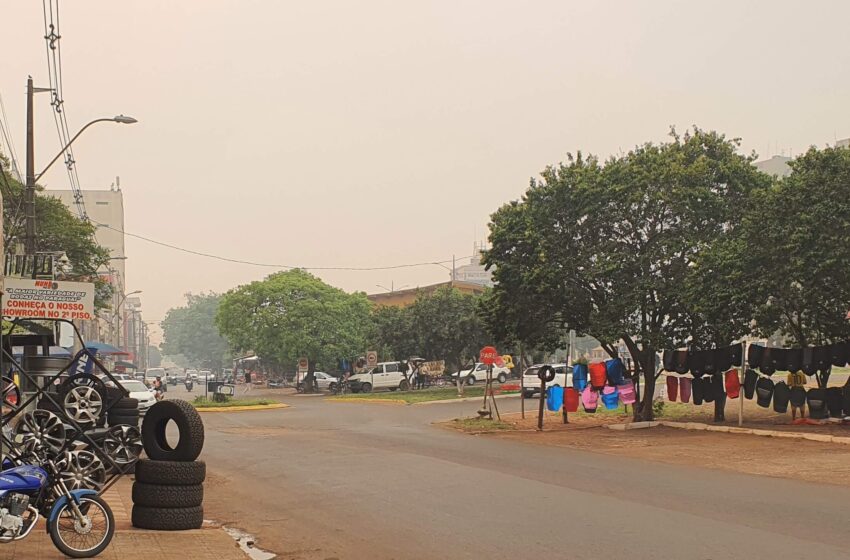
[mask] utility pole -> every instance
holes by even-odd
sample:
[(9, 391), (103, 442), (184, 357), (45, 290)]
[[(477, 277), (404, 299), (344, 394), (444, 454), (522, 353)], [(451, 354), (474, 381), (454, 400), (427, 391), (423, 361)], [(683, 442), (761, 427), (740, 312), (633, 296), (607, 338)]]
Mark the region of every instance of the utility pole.
[(26, 242), (25, 246), (26, 256), (31, 256), (35, 254), (36, 247), (35, 238), (35, 209), (34, 205), (35, 189), (34, 135), (34, 114), (33, 105), (34, 89), (31, 75), (27, 82), (27, 105), (26, 146), (26, 167), (25, 206), (25, 224)]

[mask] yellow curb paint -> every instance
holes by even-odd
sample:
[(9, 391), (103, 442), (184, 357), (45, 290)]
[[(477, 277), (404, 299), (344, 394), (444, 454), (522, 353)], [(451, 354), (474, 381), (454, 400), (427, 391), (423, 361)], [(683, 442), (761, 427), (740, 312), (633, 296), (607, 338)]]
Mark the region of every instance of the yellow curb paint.
[(404, 405), (408, 405), (408, 403), (402, 400), (386, 399), (362, 399), (364, 398), (356, 399), (334, 398), (325, 398), (326, 401), (340, 402), (355, 403), (368, 403), (385, 404)]
[(266, 405), (255, 405), (239, 406), (227, 407), (195, 408), (199, 412), (236, 412), (243, 411), (266, 410), (287, 408), (291, 405), (281, 403)]

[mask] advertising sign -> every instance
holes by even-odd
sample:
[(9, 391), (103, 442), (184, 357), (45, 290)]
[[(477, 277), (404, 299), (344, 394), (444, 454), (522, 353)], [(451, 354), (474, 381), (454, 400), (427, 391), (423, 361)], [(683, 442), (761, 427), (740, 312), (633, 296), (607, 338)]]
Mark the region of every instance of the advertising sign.
[(95, 317), (94, 301), (95, 287), (93, 283), (72, 282), (36, 279), (7, 278), (5, 282), (5, 295), (2, 307), (3, 317), (18, 318), (84, 320), (91, 320)]

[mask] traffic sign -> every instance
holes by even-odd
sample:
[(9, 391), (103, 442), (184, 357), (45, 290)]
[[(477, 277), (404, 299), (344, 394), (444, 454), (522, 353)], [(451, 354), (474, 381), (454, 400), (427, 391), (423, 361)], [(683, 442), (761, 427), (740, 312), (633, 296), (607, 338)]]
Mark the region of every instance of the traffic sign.
[(481, 362), (487, 365), (492, 365), (496, 362), (499, 357), (499, 355), (495, 347), (491, 346), (487, 346), (481, 349), (479, 357)]
[(378, 357), (376, 351), (367, 351), (366, 356), (367, 363), (367, 367), (375, 367), (378, 363)]
[(298, 361), (298, 372), (301, 373), (305, 373), (309, 371), (309, 363), (308, 358), (304, 357), (300, 357)]

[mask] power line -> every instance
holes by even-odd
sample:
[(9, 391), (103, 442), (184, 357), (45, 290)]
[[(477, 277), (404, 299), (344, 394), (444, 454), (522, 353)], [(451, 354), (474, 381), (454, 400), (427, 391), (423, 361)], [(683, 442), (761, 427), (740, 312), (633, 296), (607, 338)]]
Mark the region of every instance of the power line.
[[(322, 270), (331, 271), (374, 271), (400, 269), (434, 265), (441, 266), (452, 262), (452, 258), (441, 261), (432, 261), (385, 266), (371, 267), (311, 267), (257, 262), (231, 258), (193, 250), (156, 240), (140, 235), (127, 232), (109, 225), (90, 220), (96, 226), (101, 227), (154, 244), (190, 254), (238, 264), (282, 269)], [(474, 255), (459, 258), (463, 259), (470, 258)]]

